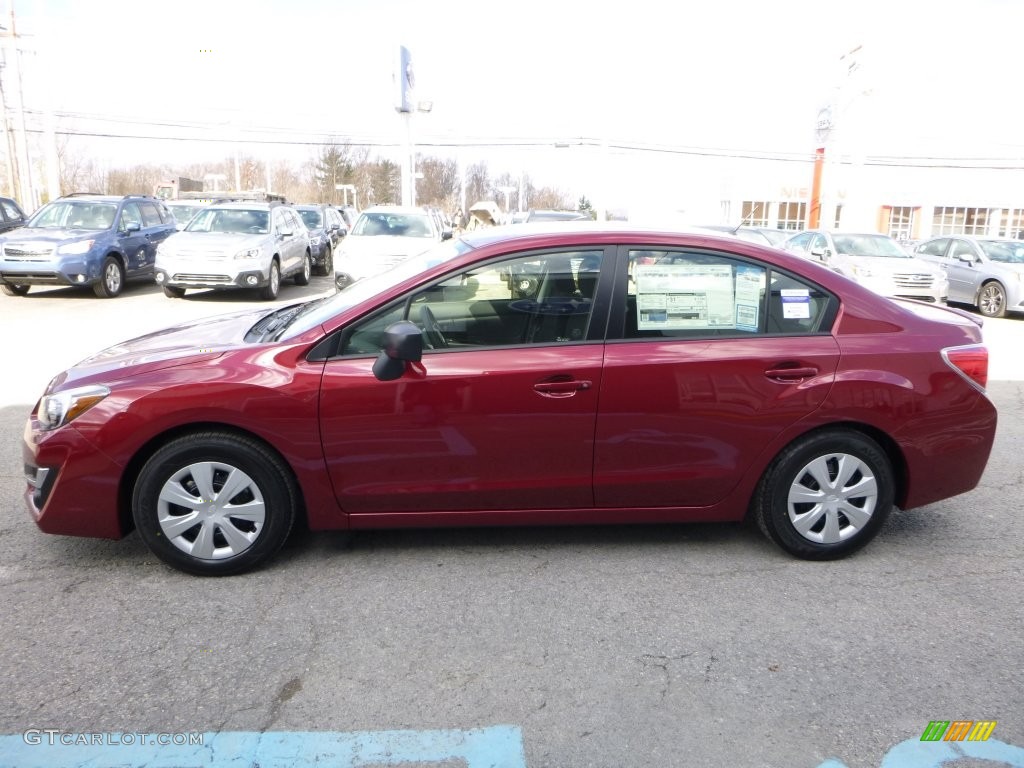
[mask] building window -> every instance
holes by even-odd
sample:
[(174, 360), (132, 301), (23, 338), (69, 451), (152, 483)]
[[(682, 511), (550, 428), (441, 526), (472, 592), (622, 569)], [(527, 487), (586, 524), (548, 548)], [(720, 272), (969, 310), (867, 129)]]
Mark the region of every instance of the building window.
[(932, 234), (936, 236), (952, 234), (983, 235), (988, 234), (989, 208), (943, 207), (936, 207), (934, 211)]
[(769, 227), (768, 219), (769, 203), (764, 201), (744, 201), (742, 204), (742, 217), (741, 221), (743, 225), (755, 227)]
[(778, 205), (778, 217), (777, 228), (787, 230), (802, 230), (806, 228), (806, 214), (807, 204), (803, 202), (785, 202)]
[(1014, 239), (1024, 239), (1024, 209), (1008, 209), (1004, 211), (999, 232), (999, 236)]
[(916, 209), (908, 206), (894, 206), (888, 209), (889, 216), (883, 230), (891, 237), (902, 243), (913, 239)]

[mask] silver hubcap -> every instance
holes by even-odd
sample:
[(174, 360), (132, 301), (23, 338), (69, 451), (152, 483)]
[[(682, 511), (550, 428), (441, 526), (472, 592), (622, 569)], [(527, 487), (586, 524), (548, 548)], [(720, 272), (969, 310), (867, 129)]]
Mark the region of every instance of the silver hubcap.
[(197, 558), (217, 560), (235, 556), (251, 547), (262, 531), (266, 515), (265, 502), (258, 486), (248, 475), (236, 467), (219, 462), (197, 462), (181, 469), (168, 479), (160, 491), (158, 502), (158, 522), (162, 532), (172, 544), (182, 551)]
[(1001, 308), (1003, 300), (1002, 294), (999, 288), (993, 285), (988, 285), (982, 290), (981, 303), (983, 313), (990, 315), (997, 314)]
[(121, 281), (120, 271), (117, 265), (112, 263), (107, 266), (106, 273), (106, 286), (110, 292), (115, 292), (119, 289)]
[(858, 457), (847, 454), (837, 453), (818, 457), (806, 465), (797, 475), (789, 491), (788, 500), (788, 513), (795, 530), (810, 541), (823, 544), (833, 544), (853, 537), (868, 524), (876, 506), (878, 495), (877, 482), (869, 467)]

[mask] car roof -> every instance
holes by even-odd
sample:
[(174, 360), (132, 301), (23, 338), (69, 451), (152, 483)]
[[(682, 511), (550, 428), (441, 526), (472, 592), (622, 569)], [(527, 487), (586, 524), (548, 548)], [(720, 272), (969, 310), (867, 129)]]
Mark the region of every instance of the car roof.
[(406, 215), (416, 215), (431, 216), (430, 211), (422, 207), (414, 206), (380, 205), (366, 208), (361, 211), (360, 215), (366, 213), (390, 213)]
[(679, 225), (639, 226), (635, 223), (625, 222), (569, 221), (552, 220), (540, 222), (530, 222), (481, 228), (463, 234), (460, 239), (475, 248), (498, 242), (509, 242), (564, 235), (566, 240), (580, 240), (581, 235), (598, 237), (604, 235), (614, 239), (627, 240), (632, 237), (641, 240), (682, 235), (705, 237), (709, 240), (732, 245), (739, 241), (733, 237), (699, 227)]

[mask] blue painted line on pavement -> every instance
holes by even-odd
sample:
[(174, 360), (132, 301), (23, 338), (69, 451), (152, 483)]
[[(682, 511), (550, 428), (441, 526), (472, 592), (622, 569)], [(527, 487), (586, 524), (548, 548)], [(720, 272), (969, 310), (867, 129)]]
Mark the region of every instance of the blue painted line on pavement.
[(513, 726), (494, 726), (479, 729), (366, 731), (362, 732), (236, 732), (204, 733), (201, 745), (156, 743), (164, 735), (123, 733), (87, 734), (34, 732), (28, 739), (25, 734), (0, 735), (0, 768), (94, 768), (100, 766), (167, 768), (301, 768), (312, 766), (339, 768), (398, 765), (413, 762), (426, 763), (462, 759), (467, 768), (526, 768), (521, 729)]
[[(919, 740), (909, 740), (895, 744), (883, 758), (879, 768), (941, 768), (944, 764), (968, 758), (988, 761), (1012, 768), (1024, 768), (1024, 749), (995, 739), (985, 741), (941, 742), (923, 742)], [(834, 759), (830, 759), (818, 765), (818, 768), (847, 768), (846, 764)]]

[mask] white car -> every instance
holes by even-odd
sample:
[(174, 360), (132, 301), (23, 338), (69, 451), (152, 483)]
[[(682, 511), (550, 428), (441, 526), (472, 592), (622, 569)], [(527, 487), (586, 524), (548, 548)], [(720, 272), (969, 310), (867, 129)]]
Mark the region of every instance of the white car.
[(343, 288), (358, 280), (384, 272), (409, 258), (429, 249), (438, 242), (452, 237), (452, 230), (443, 230), (436, 217), (429, 210), (417, 207), (376, 206), (363, 210), (335, 255), (335, 276), (338, 287)]
[(157, 250), (155, 265), (156, 280), (168, 297), (181, 299), (187, 289), (260, 289), (262, 298), (272, 300), (276, 298), (282, 280), (292, 276), (300, 287), (309, 284), (312, 267), (309, 233), (300, 216), (291, 206), (274, 203), (246, 202), (225, 203), (208, 206), (195, 214), (183, 231), (175, 233), (161, 244)]
[(791, 237), (782, 244), (784, 249), (817, 261), (884, 296), (914, 299), (934, 303), (944, 302), (948, 294), (948, 283), (945, 273), (934, 265), (910, 254), (891, 237), (878, 233), (854, 233), (808, 230)]

